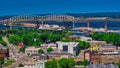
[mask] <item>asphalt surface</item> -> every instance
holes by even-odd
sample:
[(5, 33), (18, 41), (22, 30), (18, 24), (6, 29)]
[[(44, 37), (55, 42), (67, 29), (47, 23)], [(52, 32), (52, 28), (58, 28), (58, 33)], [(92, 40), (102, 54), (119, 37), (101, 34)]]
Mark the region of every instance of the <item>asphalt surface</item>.
[(6, 68), (16, 68), (20, 65), (19, 64), (25, 61), (25, 56), (24, 55), (19, 53), (19, 49), (18, 51), (13, 45), (9, 43), (8, 39), (5, 37), (3, 37), (3, 39), (6, 43), (9, 49), (13, 54), (15, 59), (16, 59), (16, 62), (11, 65), (7, 67), (3, 67)]

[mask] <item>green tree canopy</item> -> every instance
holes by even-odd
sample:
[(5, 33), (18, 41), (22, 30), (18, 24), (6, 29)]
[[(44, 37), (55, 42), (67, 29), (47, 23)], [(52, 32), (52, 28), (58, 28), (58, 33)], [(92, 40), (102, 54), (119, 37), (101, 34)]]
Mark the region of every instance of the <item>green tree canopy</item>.
[(43, 49), (39, 49), (39, 53), (44, 53)]
[(48, 48), (47, 49), (48, 54), (50, 52), (54, 50), (50, 47)]
[(84, 66), (90, 65), (89, 64), (89, 62), (86, 58), (84, 61)]
[(55, 60), (52, 61), (49, 61), (45, 63), (45, 67), (46, 66), (45, 68), (59, 68), (57, 66), (57, 61)]
[(25, 52), (25, 46), (21, 47), (20, 50), (19, 48), (20, 52)]
[(73, 58), (67, 58), (69, 59), (63, 58), (58, 61), (59, 65), (60, 68), (70, 68), (75, 65), (75, 62)]
[(0, 60), (0, 64), (4, 64), (4, 58), (1, 57)]

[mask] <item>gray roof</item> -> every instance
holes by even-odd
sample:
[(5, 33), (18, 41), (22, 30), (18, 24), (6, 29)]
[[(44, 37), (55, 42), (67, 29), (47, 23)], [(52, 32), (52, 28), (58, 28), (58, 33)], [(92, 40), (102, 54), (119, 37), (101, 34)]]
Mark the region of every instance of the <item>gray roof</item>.
[(118, 68), (118, 65), (114, 64), (106, 64), (108, 65), (104, 65), (103, 68)]
[(91, 64), (86, 67), (87, 68), (118, 68), (118, 65), (114, 64), (109, 64), (103, 65), (97, 64), (93, 63), (95, 64)]
[(112, 45), (103, 45), (99, 48), (116, 48), (116, 46)]

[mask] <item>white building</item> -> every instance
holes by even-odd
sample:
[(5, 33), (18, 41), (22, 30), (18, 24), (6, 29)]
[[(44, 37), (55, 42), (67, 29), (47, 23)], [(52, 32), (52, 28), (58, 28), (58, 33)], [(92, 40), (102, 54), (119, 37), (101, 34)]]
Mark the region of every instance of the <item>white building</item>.
[(92, 38), (90, 37), (81, 36), (80, 39), (82, 41), (92, 41)]
[(79, 42), (59, 42), (61, 41), (57, 42), (56, 43), (59, 51), (64, 52), (70, 53), (74, 55), (76, 55), (79, 51)]
[(29, 62), (31, 63), (27, 62), (28, 63), (23, 66), (25, 67), (17, 67), (20, 68), (45, 68), (45, 62), (48, 62), (46, 61), (38, 61), (34, 62)]

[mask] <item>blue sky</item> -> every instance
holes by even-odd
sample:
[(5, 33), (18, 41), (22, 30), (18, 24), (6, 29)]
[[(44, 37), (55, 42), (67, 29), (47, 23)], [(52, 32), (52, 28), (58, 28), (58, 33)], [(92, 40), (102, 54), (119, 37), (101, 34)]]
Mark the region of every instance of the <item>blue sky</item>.
[(120, 0), (0, 0), (0, 16), (9, 15), (27, 14), (42, 14), (53, 13), (51, 14), (58, 13), (84, 13), (99, 12), (120, 12)]

